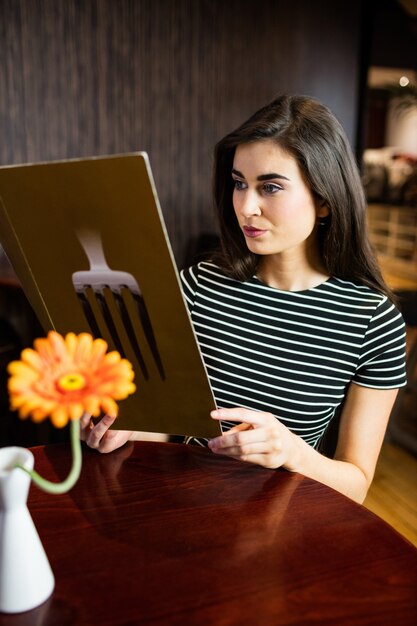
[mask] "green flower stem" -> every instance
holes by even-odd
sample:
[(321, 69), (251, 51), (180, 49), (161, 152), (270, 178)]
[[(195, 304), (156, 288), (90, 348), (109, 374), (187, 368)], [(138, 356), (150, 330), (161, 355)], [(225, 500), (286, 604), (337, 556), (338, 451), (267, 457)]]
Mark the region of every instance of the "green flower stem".
[(29, 470), (18, 464), (15, 465), (30, 475), (32, 480), (39, 488), (48, 493), (55, 494), (60, 494), (65, 493), (73, 487), (77, 481), (81, 472), (82, 458), (80, 435), (80, 424), (79, 420), (71, 420), (70, 424), (72, 457), (72, 467), (66, 479), (60, 483), (55, 483), (47, 480), (42, 477), (34, 470)]

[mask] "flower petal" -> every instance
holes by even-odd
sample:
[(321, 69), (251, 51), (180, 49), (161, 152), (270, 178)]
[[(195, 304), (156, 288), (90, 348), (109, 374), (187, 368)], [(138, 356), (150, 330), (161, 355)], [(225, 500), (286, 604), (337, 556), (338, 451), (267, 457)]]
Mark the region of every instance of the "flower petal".
[(27, 348), (22, 351), (21, 355), (21, 359), (27, 364), (36, 370), (42, 371), (44, 367), (44, 363), (42, 359), (38, 353), (34, 350), (30, 348)]
[(13, 361), (8, 364), (7, 370), (11, 375), (25, 380), (28, 385), (35, 381), (39, 379), (40, 375), (39, 370), (37, 370), (32, 367), (25, 362), (21, 361)]
[(33, 411), (39, 408), (39, 400), (36, 398), (30, 398), (20, 407), (19, 411), (19, 415), (23, 418), (25, 418), (31, 415), (32, 411)]
[(95, 396), (88, 396), (83, 401), (85, 412), (97, 418), (100, 414), (100, 404), (99, 399)]
[(81, 333), (78, 337), (78, 343), (74, 355), (74, 363), (78, 365), (82, 365), (83, 363), (88, 361), (90, 357), (92, 348), (93, 340), (90, 334), (86, 333)]
[(43, 408), (39, 408), (32, 411), (31, 414), (32, 420), (36, 423), (42, 422), (43, 421), (49, 416), (49, 412), (47, 411)]
[(70, 357), (72, 360), (78, 343), (77, 336), (72, 331), (65, 336), (65, 342), (69, 357)]
[(93, 340), (91, 352), (90, 361), (90, 366), (97, 367), (104, 356), (108, 348), (107, 342), (100, 338)]
[(53, 353), (55, 361), (60, 361), (64, 362), (68, 361), (68, 355), (64, 338), (61, 335), (54, 331), (50, 331), (48, 334), (48, 340), (50, 344), (52, 353)]
[(118, 413), (118, 406), (115, 401), (111, 398), (107, 397), (102, 399), (101, 404), (103, 411), (107, 414), (114, 417), (117, 417)]
[(116, 400), (120, 400), (124, 399), (129, 395), (136, 391), (136, 385), (133, 383), (123, 381), (122, 383), (116, 384), (113, 388), (112, 395)]
[(107, 354), (106, 354), (103, 360), (107, 367), (108, 366), (120, 363), (121, 359), (120, 355), (117, 351), (113, 351)]
[(68, 422), (68, 417), (69, 419), (68, 413), (65, 407), (59, 406), (52, 412), (50, 417), (52, 422), (57, 428), (61, 428), (65, 426)]
[(22, 392), (24, 390), (30, 390), (30, 382), (29, 385), (27, 381), (25, 378), (21, 378), (16, 376), (12, 376), (14, 377), (9, 378), (7, 386), (10, 394), (18, 392)]
[(84, 408), (83, 404), (79, 403), (72, 403), (68, 406), (68, 410), (69, 418), (72, 420), (77, 420), (81, 418), (84, 412)]

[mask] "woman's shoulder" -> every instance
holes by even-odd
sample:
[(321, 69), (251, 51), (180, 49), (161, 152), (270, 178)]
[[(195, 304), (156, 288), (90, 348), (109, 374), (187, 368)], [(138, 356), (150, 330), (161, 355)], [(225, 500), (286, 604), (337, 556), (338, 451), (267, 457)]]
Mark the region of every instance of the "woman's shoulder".
[(333, 294), (336, 299), (339, 298), (354, 301), (358, 303), (368, 304), (372, 304), (377, 307), (388, 300), (387, 296), (375, 288), (353, 280), (344, 279), (333, 276), (330, 280), (325, 283), (326, 287)]
[(190, 311), (192, 311), (199, 294), (207, 292), (207, 290), (219, 293), (223, 292), (225, 281), (229, 280), (218, 266), (209, 261), (203, 261), (182, 270), (180, 274), (182, 291)]
[(368, 313), (369, 317), (373, 324), (382, 324), (386, 323), (390, 320), (396, 323), (397, 326), (402, 327), (403, 323), (402, 315), (397, 305), (390, 300), (386, 295), (375, 288), (358, 282), (338, 278), (334, 278), (330, 281), (335, 294), (336, 299), (348, 302), (355, 308), (359, 307)]
[(213, 278), (227, 279), (227, 277), (218, 265), (210, 261), (203, 261), (181, 270), (180, 274), (182, 281), (195, 286), (198, 286), (201, 280)]

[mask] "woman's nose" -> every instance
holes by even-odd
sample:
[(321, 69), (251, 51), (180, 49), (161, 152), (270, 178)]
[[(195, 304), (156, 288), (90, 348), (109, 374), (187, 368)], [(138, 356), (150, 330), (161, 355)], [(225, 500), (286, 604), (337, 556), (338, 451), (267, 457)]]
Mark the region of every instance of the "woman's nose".
[(238, 204), (239, 204), (238, 209), (242, 216), (247, 217), (255, 215), (260, 215), (262, 212), (259, 201), (259, 199), (255, 193), (248, 192), (241, 195), (243, 197), (239, 197)]

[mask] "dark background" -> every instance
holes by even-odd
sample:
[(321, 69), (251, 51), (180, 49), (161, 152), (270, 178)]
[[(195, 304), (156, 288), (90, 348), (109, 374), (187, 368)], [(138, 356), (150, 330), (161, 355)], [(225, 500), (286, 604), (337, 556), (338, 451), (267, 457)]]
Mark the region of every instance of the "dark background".
[(364, 3), (359, 0), (344, 2), (291, 0), (52, 0), (0, 0), (0, 164), (7, 164), (144, 150), (149, 153), (163, 212), (178, 264), (185, 263), (189, 241), (200, 233), (214, 229), (210, 193), (212, 149), (215, 142), (258, 108), (282, 92), (298, 92), (318, 97), (331, 107), (341, 120), (352, 142), (356, 142), (360, 85), (361, 49)]

